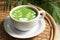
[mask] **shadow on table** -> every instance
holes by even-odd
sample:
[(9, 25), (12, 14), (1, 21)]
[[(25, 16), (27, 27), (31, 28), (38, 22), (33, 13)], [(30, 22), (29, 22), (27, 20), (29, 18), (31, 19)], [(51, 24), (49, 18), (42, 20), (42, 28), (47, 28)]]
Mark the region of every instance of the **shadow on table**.
[(32, 38), (28, 39), (19, 39), (11, 37), (10, 35), (5, 32), (3, 22), (4, 24), (4, 21), (0, 21), (0, 40), (34, 40)]

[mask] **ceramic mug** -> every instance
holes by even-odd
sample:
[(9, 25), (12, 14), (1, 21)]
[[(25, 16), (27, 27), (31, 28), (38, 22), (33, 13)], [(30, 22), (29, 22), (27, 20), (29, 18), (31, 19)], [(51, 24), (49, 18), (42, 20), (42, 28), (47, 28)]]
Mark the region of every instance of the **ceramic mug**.
[[(18, 6), (14, 8), (10, 11), (10, 17), (13, 24), (16, 29), (23, 31), (28, 31), (32, 29), (33, 27), (34, 29), (34, 27), (38, 22), (40, 20), (44, 18), (45, 16), (45, 11), (41, 10), (39, 11), (36, 7), (29, 5), (20, 5), (22, 6)], [(12, 12), (18, 8), (22, 8), (20, 7), (27, 7), (31, 8), (37, 12), (37, 14), (36, 18), (32, 19), (33, 20), (22, 22), (24, 21), (20, 21), (13, 19), (12, 15), (11, 17)], [(40, 15), (41, 13), (42, 15), (43, 16)]]

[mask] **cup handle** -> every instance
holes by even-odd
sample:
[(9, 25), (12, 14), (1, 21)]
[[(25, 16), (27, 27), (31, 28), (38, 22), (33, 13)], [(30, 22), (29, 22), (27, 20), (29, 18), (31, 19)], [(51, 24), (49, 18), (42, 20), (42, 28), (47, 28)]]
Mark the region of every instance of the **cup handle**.
[(42, 15), (40, 18), (44, 19), (42, 18), (44, 18), (46, 14), (44, 10), (40, 10), (39, 13), (39, 17), (40, 15), (41, 13)]

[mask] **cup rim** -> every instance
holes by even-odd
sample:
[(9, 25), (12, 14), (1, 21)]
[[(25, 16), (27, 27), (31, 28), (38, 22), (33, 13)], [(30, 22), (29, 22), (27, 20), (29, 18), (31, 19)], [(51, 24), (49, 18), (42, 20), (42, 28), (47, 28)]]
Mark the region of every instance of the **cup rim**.
[[(11, 9), (9, 17), (10, 16), (14, 21), (21, 22), (29, 22), (33, 21), (37, 19), (39, 15), (39, 12), (37, 8), (33, 6), (27, 5), (19, 5), (21, 6), (17, 6), (12, 9)], [(28, 21), (20, 21), (15, 19), (11, 16), (13, 11), (17, 9), (17, 8), (21, 8), (22, 7), (30, 7), (34, 9), (38, 12), (38, 16), (37, 14), (36, 18), (33, 19)]]

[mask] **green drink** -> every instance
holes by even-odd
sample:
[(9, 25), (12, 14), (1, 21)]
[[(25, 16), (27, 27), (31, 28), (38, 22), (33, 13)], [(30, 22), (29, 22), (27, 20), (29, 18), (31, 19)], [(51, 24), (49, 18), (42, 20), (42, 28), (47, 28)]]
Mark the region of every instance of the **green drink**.
[(23, 7), (15, 9), (12, 13), (12, 17), (17, 20), (22, 21), (28, 21), (33, 19), (36, 18), (37, 15), (36, 14), (35, 10), (31, 9), (33, 8), (26, 7)]

